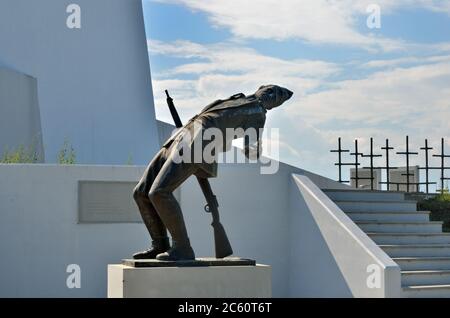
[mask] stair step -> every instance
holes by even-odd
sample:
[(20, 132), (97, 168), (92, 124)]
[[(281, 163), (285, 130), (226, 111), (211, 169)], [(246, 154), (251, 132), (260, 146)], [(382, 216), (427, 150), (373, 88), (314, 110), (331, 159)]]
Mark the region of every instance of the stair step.
[(429, 220), (430, 212), (426, 211), (420, 211), (398, 212), (359, 212), (345, 212), (353, 221), (370, 221), (370, 220), (383, 222), (384, 221), (410, 221), (408, 222), (417, 221), (422, 221), (424, 222)]
[(354, 222), (364, 231), (369, 232), (378, 232), (382, 233), (385, 232), (390, 233), (394, 232), (409, 233), (415, 232), (426, 233), (442, 233), (442, 226), (443, 222), (437, 221), (429, 222), (401, 222), (391, 221), (387, 222), (373, 221), (358, 221)]
[(450, 284), (450, 270), (417, 270), (413, 271), (401, 271), (401, 278), (402, 286), (421, 285), (433, 285)]
[(450, 270), (450, 257), (400, 257), (398, 258), (392, 258), (400, 267), (403, 271), (426, 270)]
[(419, 257), (436, 256), (440, 256), (444, 257), (446, 256), (450, 257), (450, 244), (398, 244), (394, 245), (378, 245), (387, 254), (391, 257)]
[(401, 201), (334, 201), (343, 211), (348, 212), (356, 212), (360, 211), (367, 212), (409, 212), (417, 210), (417, 202), (409, 200), (403, 200)]
[(405, 194), (400, 192), (371, 191), (357, 190), (323, 190), (327, 195), (377, 244), (398, 264), (402, 271), (401, 276), (404, 297), (450, 297), (450, 233), (442, 233), (442, 222), (429, 221), (430, 211), (417, 211), (417, 201), (405, 200)]
[(372, 238), (373, 241), (379, 245), (385, 245), (408, 244), (422, 244), (445, 243), (450, 243), (450, 233), (380, 233), (368, 232), (367, 235)]
[(405, 192), (398, 192), (375, 190), (344, 190), (324, 189), (323, 191), (331, 200), (342, 201), (374, 201), (378, 200), (385, 201), (401, 201), (405, 199)]
[(450, 298), (450, 285), (413, 285), (411, 286), (407, 286), (403, 287), (403, 296), (411, 298)]

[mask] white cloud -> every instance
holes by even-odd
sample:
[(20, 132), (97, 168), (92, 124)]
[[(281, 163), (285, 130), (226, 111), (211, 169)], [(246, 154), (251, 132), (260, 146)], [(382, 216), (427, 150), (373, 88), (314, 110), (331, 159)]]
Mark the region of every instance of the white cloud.
[(444, 61), (450, 62), (450, 56), (446, 55), (441, 56), (437, 56), (417, 57), (412, 56), (408, 57), (404, 57), (393, 59), (376, 60), (370, 61), (361, 65), (361, 67), (370, 68), (377, 68), (396, 67), (402, 65), (413, 65), (424, 64), (440, 62), (446, 62)]
[(183, 64), (170, 70), (170, 75), (187, 74), (204, 74), (222, 72), (233, 72), (246, 73), (250, 72), (265, 73), (272, 71), (285, 75), (303, 77), (326, 77), (340, 71), (336, 64), (320, 61), (298, 59), (288, 60), (262, 55), (250, 48), (228, 43), (224, 43), (209, 45), (202, 45), (188, 41), (176, 41), (169, 43), (153, 40), (149, 40), (148, 43), (150, 53), (168, 55), (188, 59), (196, 58), (201, 61)]
[[(300, 100), (301, 108), (301, 114), (314, 124), (321, 125), (332, 120), (338, 120), (355, 123), (362, 127), (369, 125), (406, 125), (412, 129), (420, 129), (422, 133), (426, 134), (437, 128), (443, 133), (448, 127), (447, 119), (450, 118), (450, 67), (450, 56), (446, 56), (446, 61), (404, 68), (399, 67), (391, 70), (374, 73), (363, 79), (342, 81), (333, 84), (334, 88), (329, 90), (309, 95)], [(420, 124), (428, 118), (435, 123), (432, 127)], [(442, 122), (443, 117), (446, 121)]]
[(197, 11), (205, 12), (214, 26), (228, 28), (235, 36), (240, 38), (284, 40), (289, 39), (299, 39), (313, 43), (322, 44), (326, 43), (358, 46), (371, 50), (380, 48), (386, 51), (403, 49), (407, 45), (403, 41), (372, 36), (370, 29), (363, 33), (358, 31), (357, 18), (369, 15), (366, 11), (369, 4), (376, 3), (380, 5), (382, 15), (406, 8), (413, 7), (420, 7), (430, 10), (450, 13), (450, 1), (434, 0), (380, 0), (376, 1), (370, 0), (270, 0), (179, 0), (160, 0), (158, 1), (183, 5)]
[[(290, 105), (286, 108), (287, 116), (294, 118), (301, 118), (316, 130), (314, 140), (318, 146), (313, 146), (306, 148), (324, 161), (316, 170), (313, 157), (305, 158), (298, 162), (306, 168), (331, 175), (335, 169), (331, 164), (337, 157), (332, 154), (328, 154), (323, 147), (336, 147), (338, 136), (343, 138), (344, 147), (353, 150), (353, 139), (360, 138), (360, 151), (368, 153), (370, 136), (375, 138), (376, 152), (381, 152), (380, 147), (386, 138), (390, 139), (392, 145), (396, 146), (396, 151), (404, 150), (405, 136), (409, 134), (411, 141), (411, 149), (418, 151), (427, 137), (434, 148), (439, 149), (439, 142), (441, 137), (449, 138), (450, 98), (450, 64), (447, 56), (447, 61), (409, 67), (399, 67), (370, 75), (365, 79), (338, 82), (333, 89), (311, 94), (297, 101), (295, 105)], [(403, 157), (392, 154), (393, 165), (405, 165)], [(411, 158), (411, 164), (423, 164), (423, 155)], [(290, 138), (291, 142), (304, 139), (298, 134), (296, 138)], [(348, 156), (347, 161), (352, 159)]]
[[(215, 99), (222, 98), (235, 94), (237, 89), (246, 94), (253, 93), (260, 85), (274, 83), (287, 87), (296, 92), (296, 99), (319, 87), (327, 77), (338, 73), (341, 69), (336, 64), (315, 60), (285, 60), (263, 55), (249, 48), (229, 44), (203, 45), (187, 41), (177, 41), (170, 43), (155, 41), (149, 41), (149, 51), (153, 54), (161, 54), (186, 59), (186, 63), (159, 74), (153, 74), (153, 85), (157, 110), (157, 114), (163, 116), (166, 120), (168, 115), (165, 111), (159, 112), (164, 109), (165, 99), (164, 90), (168, 89), (175, 98), (182, 100), (181, 113), (184, 117), (192, 115), (202, 107)], [(187, 76), (191, 79), (180, 79)]]

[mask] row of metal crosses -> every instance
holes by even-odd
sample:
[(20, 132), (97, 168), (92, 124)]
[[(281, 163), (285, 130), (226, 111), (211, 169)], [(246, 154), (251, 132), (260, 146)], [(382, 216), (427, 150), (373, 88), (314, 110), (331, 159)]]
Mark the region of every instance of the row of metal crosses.
[[(410, 160), (411, 156), (417, 155), (420, 153), (410, 151), (409, 139), (406, 135), (406, 150), (395, 153), (406, 157), (406, 172), (401, 174), (406, 177), (406, 182), (390, 182), (390, 171), (399, 168), (390, 165), (390, 151), (395, 149), (389, 143), (389, 139), (386, 139), (385, 146), (379, 148), (385, 152), (385, 166), (374, 166), (374, 158), (378, 158), (384, 156), (381, 154), (374, 154), (373, 138), (370, 138), (370, 153), (367, 155), (358, 151), (358, 139), (354, 140), (354, 153), (347, 149), (342, 149), (341, 137), (338, 138), (338, 149), (331, 150), (332, 153), (338, 153), (338, 162), (334, 164), (338, 166), (339, 174), (339, 182), (344, 183), (350, 182), (342, 179), (342, 166), (355, 166), (355, 176), (350, 178), (355, 181), (355, 185), (358, 189), (360, 180), (371, 180), (371, 190), (374, 190), (374, 170), (386, 170), (386, 181), (378, 183), (387, 185), (388, 191), (391, 185), (396, 185), (398, 191), (400, 185), (405, 185), (408, 192), (411, 184), (416, 186), (418, 193), (420, 185), (425, 185), (426, 189), (426, 193), (429, 193), (429, 186), (437, 182), (430, 182), (429, 173), (432, 170), (440, 170), (441, 174), (440, 180), (441, 182), (441, 187), (440, 191), (443, 192), (445, 180), (450, 180), (450, 178), (445, 177), (445, 171), (450, 168), (445, 166), (445, 158), (449, 158), (450, 154), (445, 154), (445, 145), (444, 138), (441, 139), (441, 153), (431, 155), (441, 159), (441, 165), (437, 167), (433, 167), (429, 165), (430, 150), (434, 149), (428, 145), (428, 139), (425, 139), (425, 146), (420, 148), (425, 154), (425, 166), (418, 169), (425, 170), (425, 182), (411, 182), (411, 177), (415, 175), (411, 171)], [(370, 166), (361, 168), (370, 170), (370, 177), (359, 177), (360, 158), (370, 158)], [(355, 157), (354, 162), (342, 162), (342, 153), (348, 153)]]

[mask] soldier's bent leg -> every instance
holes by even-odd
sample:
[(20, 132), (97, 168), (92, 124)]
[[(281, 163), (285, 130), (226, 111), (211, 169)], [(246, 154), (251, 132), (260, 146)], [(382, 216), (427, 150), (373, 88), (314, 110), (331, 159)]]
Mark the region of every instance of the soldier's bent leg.
[(198, 169), (195, 164), (181, 163), (174, 163), (172, 160), (168, 159), (162, 168), (152, 186), (149, 193), (149, 197), (160, 217), (172, 236), (172, 248), (168, 251), (157, 256), (158, 260), (177, 260), (194, 259), (195, 255), (191, 247), (182, 212), (180, 207), (173, 194), (174, 190)]
[(138, 207), (144, 223), (152, 239), (152, 246), (148, 250), (137, 253), (133, 255), (133, 258), (138, 259), (154, 259), (157, 255), (166, 251), (170, 248), (169, 240), (167, 236), (167, 231), (156, 210), (149, 198), (148, 193), (161, 168), (166, 161), (165, 154), (166, 150), (164, 147), (153, 159), (146, 169), (141, 179), (133, 191), (133, 197)]

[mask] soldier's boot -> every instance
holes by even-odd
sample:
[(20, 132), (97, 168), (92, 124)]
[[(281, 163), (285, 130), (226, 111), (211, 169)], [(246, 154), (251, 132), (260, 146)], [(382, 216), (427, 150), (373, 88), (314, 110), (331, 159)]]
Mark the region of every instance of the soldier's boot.
[(172, 241), (172, 247), (166, 252), (157, 255), (156, 259), (158, 260), (165, 261), (174, 261), (187, 260), (191, 260), (195, 259), (195, 254), (190, 244), (189, 240), (186, 241), (188, 242), (184, 242), (180, 243), (176, 241)]
[(157, 255), (169, 250), (170, 246), (169, 241), (170, 240), (167, 237), (158, 239), (152, 241), (152, 245), (149, 249), (133, 254), (133, 258), (136, 259), (156, 259)]
[(152, 239), (152, 245), (149, 249), (133, 254), (133, 259), (155, 259), (158, 254), (165, 252), (170, 249), (170, 245), (166, 228), (162, 222), (152, 203), (150, 201), (147, 194), (138, 186), (135, 190), (133, 195), (136, 202), (138, 206), (143, 220), (149, 232)]

